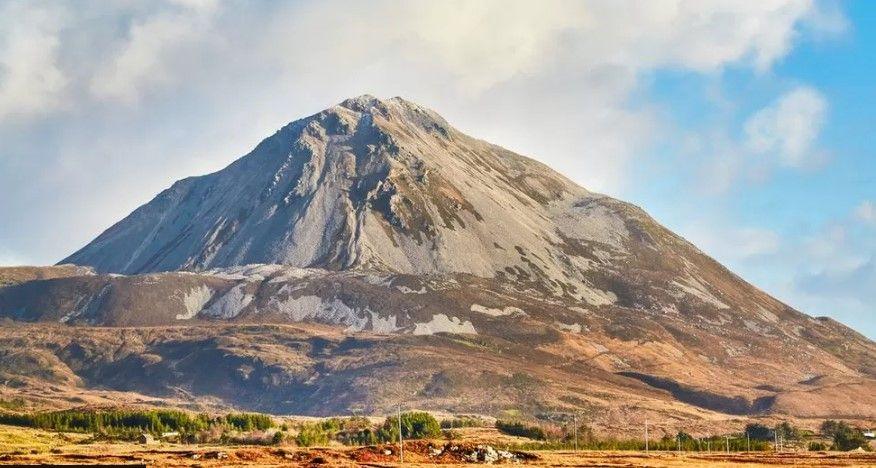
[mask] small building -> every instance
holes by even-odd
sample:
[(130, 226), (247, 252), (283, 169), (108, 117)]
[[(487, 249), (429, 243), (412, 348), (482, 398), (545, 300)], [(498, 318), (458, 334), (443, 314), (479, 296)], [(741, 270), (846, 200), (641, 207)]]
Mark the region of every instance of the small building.
[(160, 437), (160, 440), (168, 442), (179, 442), (180, 438), (180, 433), (177, 431), (172, 431), (170, 432), (163, 432)]
[(876, 439), (876, 431), (872, 430), (867, 430), (863, 432), (863, 436), (868, 439)]
[(156, 443), (156, 442), (155, 438), (151, 435), (147, 433), (141, 433), (139, 437), (138, 438), (138, 443), (142, 444), (143, 445), (151, 445)]

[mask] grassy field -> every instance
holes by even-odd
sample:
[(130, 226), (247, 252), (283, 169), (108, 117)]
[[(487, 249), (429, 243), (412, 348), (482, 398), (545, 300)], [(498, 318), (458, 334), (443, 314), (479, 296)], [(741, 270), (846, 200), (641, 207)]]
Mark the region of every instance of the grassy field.
[[(200, 445), (167, 444), (143, 445), (127, 442), (107, 442), (95, 441), (85, 434), (61, 434), (10, 426), (0, 426), (0, 464), (83, 463), (139, 464), (153, 466), (265, 466), (321, 464), (327, 466), (399, 466), (397, 446), (347, 447), (336, 445), (320, 448), (300, 448), (292, 446)], [(519, 466), (639, 466), (662, 467), (728, 466), (876, 466), (876, 454), (855, 452), (747, 453), (695, 453), (607, 451), (537, 451), (519, 453)], [(438, 464), (468, 465), (463, 454), (475, 449), (478, 444), (513, 444), (515, 440), (481, 428), (459, 430), (460, 438), (450, 443), (446, 441), (412, 441), (405, 444), (405, 466), (422, 466)], [(443, 454), (435, 456), (435, 450), (445, 449)], [(450, 445), (458, 447), (451, 454)]]

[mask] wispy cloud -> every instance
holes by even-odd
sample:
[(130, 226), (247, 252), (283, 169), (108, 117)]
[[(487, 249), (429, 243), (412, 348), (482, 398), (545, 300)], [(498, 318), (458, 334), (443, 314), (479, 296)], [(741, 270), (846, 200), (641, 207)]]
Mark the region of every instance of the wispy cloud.
[(862, 222), (866, 224), (876, 226), (876, 205), (871, 201), (867, 200), (860, 203), (856, 208), (854, 212), (855, 217)]
[(745, 123), (746, 147), (754, 153), (763, 157), (777, 157), (782, 165), (793, 167), (803, 167), (817, 162), (823, 159), (823, 152), (815, 146), (824, 125), (827, 103), (825, 97), (815, 89), (807, 86), (799, 86), (784, 94), (771, 104), (753, 114)]
[(694, 182), (702, 192), (716, 195), (723, 195), (735, 189), (744, 190), (748, 185), (765, 183), (779, 170), (807, 171), (823, 166), (828, 160), (829, 152), (820, 145), (821, 134), (826, 123), (829, 105), (826, 97), (813, 86), (798, 85), (789, 89), (769, 103), (745, 116), (738, 134), (734, 132), (735, 111), (731, 110), (726, 117), (705, 128), (686, 135), (687, 142), (681, 149), (697, 165), (700, 177)]
[(204, 40), (216, 7), (213, 2), (199, 1), (178, 1), (177, 4), (183, 7), (167, 11), (162, 11), (134, 21), (129, 28), (125, 38), (114, 53), (96, 70), (89, 83), (89, 89), (94, 96), (100, 99), (115, 99), (128, 104), (136, 103), (142, 94), (154, 88), (177, 84), (186, 76), (178, 72), (190, 66), (191, 57), (186, 57), (186, 53), (197, 52), (197, 41)]
[(873, 234), (868, 202), (864, 202), (841, 217), (828, 220), (802, 236), (751, 226), (734, 226), (721, 219), (711, 223), (692, 224), (682, 228), (688, 237), (707, 252), (735, 270), (750, 272), (745, 278), (752, 280), (795, 308), (813, 315), (827, 315), (835, 317), (857, 329), (873, 334), (871, 324), (874, 317), (873, 304), (876, 298), (876, 238)]
[(23, 120), (50, 113), (64, 108), (63, 94), (67, 85), (68, 78), (60, 68), (58, 60), (60, 46), (59, 31), (64, 13), (64, 8), (51, 8), (36, 3), (18, 2), (0, 2), (0, 124), (6, 119)]

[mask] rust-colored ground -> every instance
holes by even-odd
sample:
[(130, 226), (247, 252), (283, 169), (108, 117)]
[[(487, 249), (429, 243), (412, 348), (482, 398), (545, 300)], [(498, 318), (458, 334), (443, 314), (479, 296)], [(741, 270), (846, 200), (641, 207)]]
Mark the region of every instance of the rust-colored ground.
[[(125, 464), (155, 466), (354, 466), (429, 466), (439, 464), (451, 464), (459, 466), (476, 466), (451, 456), (434, 458), (412, 446), (406, 446), (405, 463), (401, 465), (396, 454), (384, 456), (382, 447), (370, 449), (324, 448), (310, 449), (236, 446), (228, 447), (201, 447), (194, 449), (183, 447), (146, 448), (134, 445), (119, 444), (112, 446), (89, 446), (59, 452), (0, 454), (0, 464), (43, 464), (47, 463), (66, 464)], [(609, 467), (653, 467), (658, 468), (712, 466), (796, 466), (800, 467), (857, 466), (876, 466), (876, 453), (778, 453), (691, 454), (624, 452), (598, 452), (586, 451), (574, 452), (540, 451), (531, 453), (532, 458), (515, 464), (516, 466)]]

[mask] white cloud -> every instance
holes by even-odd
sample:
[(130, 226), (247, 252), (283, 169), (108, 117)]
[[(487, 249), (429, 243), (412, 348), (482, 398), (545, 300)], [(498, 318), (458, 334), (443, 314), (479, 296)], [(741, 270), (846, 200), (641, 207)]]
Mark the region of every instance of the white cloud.
[(777, 275), (773, 281), (779, 285), (774, 288), (782, 293), (782, 297), (798, 308), (813, 315), (830, 315), (873, 337), (876, 331), (873, 327), (876, 311), (871, 307), (876, 298), (876, 290), (873, 286), (876, 282), (876, 240), (870, 231), (860, 229), (862, 223), (867, 224), (868, 206), (866, 202), (857, 207), (847, 216), (827, 222), (812, 235), (799, 240), (786, 239), (781, 254), (773, 261), (788, 273), (783, 276)]
[(128, 104), (137, 102), (141, 94), (149, 89), (178, 83), (184, 76), (186, 58), (180, 57), (180, 53), (187, 50), (191, 53), (197, 53), (197, 49), (190, 49), (191, 44), (202, 38), (208, 26), (210, 17), (215, 8), (214, 2), (207, 0), (174, 0), (184, 8), (180, 11), (161, 12), (134, 22), (130, 27), (126, 41), (118, 47), (118, 52), (94, 74), (90, 84), (90, 90), (96, 97), (104, 99), (115, 99)]
[[(0, 125), (0, 183), (29, 201), (28, 210), (0, 205), (0, 218), (14, 222), (15, 247), (48, 262), (64, 256), (175, 179), (220, 168), (287, 121), (321, 109), (350, 96), (366, 92), (385, 97), (401, 95), (436, 109), (462, 130), (540, 159), (591, 189), (619, 194), (628, 182), (634, 163), (664, 127), (659, 111), (641, 99), (642, 77), (665, 67), (715, 75), (728, 65), (765, 70), (788, 53), (815, 7), (810, 1), (708, 2), (687, 0), (627, 1), (406, 1), (215, 2), (208, 0), (141, 2), (70, 1), (66, 5), (62, 28), (47, 29), (58, 42), (47, 48), (51, 66), (37, 67), (50, 76), (56, 70), (67, 82), (39, 94), (20, 89), (8, 94), (18, 100), (47, 95), (39, 107), (46, 113), (64, 103), (64, 122), (37, 122), (24, 133)], [(83, 186), (101, 187), (103, 192), (82, 191)]]
[(686, 228), (687, 235), (695, 245), (699, 246), (703, 251), (724, 261), (737, 262), (743, 262), (775, 254), (780, 250), (782, 243), (781, 237), (774, 231), (767, 229), (752, 227), (728, 227), (713, 223), (708, 225), (696, 225)]
[(679, 150), (689, 157), (697, 166), (698, 177), (695, 182), (703, 193), (719, 195), (750, 184), (764, 183), (780, 168), (799, 170), (814, 168), (827, 159), (827, 152), (817, 144), (825, 122), (828, 105), (826, 98), (816, 89), (801, 85), (788, 90), (768, 105), (752, 113), (744, 122), (741, 135), (731, 135), (730, 130), (736, 117), (735, 109), (726, 105), (723, 113), (716, 121), (707, 125), (705, 129), (695, 131), (684, 136)]
[(773, 103), (752, 115), (745, 124), (745, 131), (747, 139), (747, 146), (755, 153), (768, 156), (777, 156), (783, 165), (793, 167), (802, 167), (814, 162), (822, 155), (816, 147), (816, 143), (824, 123), (828, 103), (821, 93), (811, 87), (799, 86), (783, 95)]
[(799, 310), (812, 315), (829, 315), (872, 337), (876, 336), (876, 328), (872, 327), (876, 316), (873, 307), (876, 278), (876, 240), (871, 231), (858, 229), (862, 220), (854, 215), (860, 206), (848, 215), (833, 219), (804, 232), (780, 233), (768, 229), (753, 227), (739, 227), (726, 218), (715, 217), (707, 223), (690, 224), (680, 229), (693, 243), (743, 277)]
[(866, 224), (876, 225), (876, 205), (871, 201), (867, 200), (862, 202), (856, 208), (854, 212), (855, 217), (860, 221)]
[(63, 107), (62, 93), (67, 83), (67, 79), (57, 65), (59, 43), (58, 32), (61, 25), (62, 12), (40, 6), (36, 3), (16, 2), (0, 2), (0, 121), (14, 116), (27, 117), (48, 113)]
[(849, 19), (846, 17), (841, 8), (842, 2), (833, 0), (814, 2), (808, 12), (805, 20), (806, 32), (812, 34), (817, 41), (826, 38), (832, 38), (843, 35), (851, 29)]
[(814, 273), (801, 275), (797, 281), (800, 288), (807, 293), (825, 296), (861, 299), (866, 299), (870, 302), (876, 299), (876, 291), (873, 287), (876, 282), (876, 258), (871, 257), (867, 259), (862, 259), (859, 263), (838, 268), (824, 269)]

